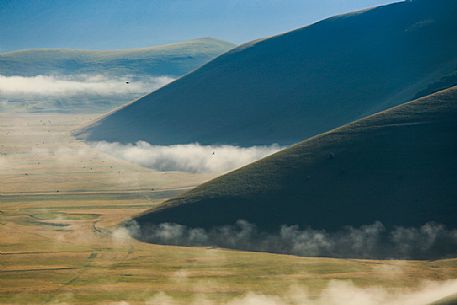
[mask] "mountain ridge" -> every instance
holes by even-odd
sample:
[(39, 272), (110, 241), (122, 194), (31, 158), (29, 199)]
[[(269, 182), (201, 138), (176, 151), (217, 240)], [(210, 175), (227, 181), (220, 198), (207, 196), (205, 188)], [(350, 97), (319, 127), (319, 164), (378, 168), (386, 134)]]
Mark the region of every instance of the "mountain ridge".
[(244, 146), (277, 144), (289, 145), (307, 137), (312, 136), (370, 114), (415, 98), (417, 94), (442, 78), (457, 71), (457, 39), (451, 35), (457, 28), (453, 15), (457, 10), (457, 4), (449, 0), (434, 1), (415, 1), (401, 2), (360, 12), (332, 17), (303, 28), (243, 45), (224, 54), (177, 81), (136, 101), (127, 107), (98, 122), (79, 131), (79, 137), (91, 141), (101, 140), (128, 143), (143, 140), (153, 144), (164, 145), (197, 143), (204, 144), (224, 144)]
[(213, 38), (198, 38), (169, 44), (140, 48), (108, 50), (62, 49), (49, 48), (45, 49), (29, 49), (4, 52), (0, 52), (0, 68), (3, 75), (18, 75), (29, 76), (45, 74), (71, 74), (102, 73), (144, 75), (158, 75), (180, 76), (189, 72), (231, 48), (235, 47), (234, 44)]

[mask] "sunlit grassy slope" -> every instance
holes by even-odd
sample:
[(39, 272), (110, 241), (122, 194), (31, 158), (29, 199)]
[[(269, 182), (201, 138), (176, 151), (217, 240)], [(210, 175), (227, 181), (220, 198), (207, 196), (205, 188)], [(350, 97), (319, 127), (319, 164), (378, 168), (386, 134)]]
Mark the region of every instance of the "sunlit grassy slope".
[(380, 221), (386, 225), (418, 226), (433, 221), (452, 227), (456, 226), (457, 207), (455, 201), (457, 194), (457, 86), (430, 96), (410, 102), (360, 120), (302, 142), (271, 156), (204, 184), (178, 198), (171, 200), (160, 209), (145, 214), (137, 218), (140, 224), (168, 222), (206, 228), (218, 225), (232, 224), (241, 218), (257, 225), (264, 230), (273, 230), (284, 224), (297, 224), (301, 226), (332, 230), (347, 225), (357, 226)]
[(81, 136), (91, 140), (102, 140), (132, 142), (142, 139), (154, 144), (178, 144), (198, 142), (202, 144), (238, 144), (244, 146), (278, 143), (291, 144), (313, 135), (323, 132), (367, 115), (410, 100), (422, 93), (428, 93), (441, 88), (440, 81), (452, 79), (457, 67), (457, 3), (453, 0), (412, 0), (331, 18), (285, 34), (243, 45), (217, 58), (196, 71), (120, 110), (81, 131)]
[(137, 49), (101, 51), (66, 49), (34, 49), (0, 53), (0, 74), (7, 75), (20, 75), (27, 76), (49, 74), (101, 74), (124, 75), (157, 75), (180, 76), (187, 73), (235, 46), (231, 43), (211, 38), (203, 38), (166, 45)]

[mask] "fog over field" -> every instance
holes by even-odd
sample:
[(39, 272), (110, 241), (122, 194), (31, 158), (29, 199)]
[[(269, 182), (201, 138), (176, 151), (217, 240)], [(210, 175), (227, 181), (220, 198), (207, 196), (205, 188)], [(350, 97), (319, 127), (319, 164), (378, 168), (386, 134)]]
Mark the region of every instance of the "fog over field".
[(160, 171), (178, 171), (200, 173), (223, 173), (246, 165), (281, 150), (281, 147), (277, 145), (265, 146), (256, 146), (245, 148), (227, 145), (202, 145), (196, 144), (163, 146), (153, 145), (143, 141), (140, 141), (135, 144), (130, 144), (124, 145), (119, 143), (97, 142), (91, 144), (97, 149), (121, 159)]
[[(75, 163), (73, 156), (95, 156), (100, 153), (105, 153), (117, 159), (123, 160), (161, 172), (180, 172), (197, 173), (220, 174), (233, 170), (251, 163), (281, 150), (281, 147), (276, 145), (268, 146), (256, 146), (247, 148), (243, 148), (235, 146), (208, 146), (196, 144), (182, 145), (158, 146), (141, 141), (135, 144), (129, 144), (125, 145), (117, 143), (98, 142), (90, 143), (90, 146), (84, 146), (76, 148), (63, 145), (59, 145), (51, 149), (42, 147), (35, 147), (30, 151), (36, 157), (40, 156), (54, 159), (62, 167)], [(7, 154), (0, 154), (0, 170), (3, 167), (11, 167), (12, 163), (8, 161), (9, 157)]]
[[(439, 300), (455, 293), (457, 289), (457, 280), (441, 282), (425, 282), (416, 289), (403, 289), (399, 291), (389, 291), (380, 287), (364, 288), (358, 287), (350, 281), (336, 281), (330, 282), (324, 290), (317, 297), (313, 295), (305, 288), (298, 286), (292, 286), (281, 296), (275, 296), (252, 293), (248, 293), (242, 297), (234, 298), (225, 302), (215, 302), (208, 299), (203, 296), (196, 294), (190, 304), (193, 305), (349, 305), (428, 305), (435, 301)], [(162, 292), (149, 299), (145, 300), (144, 304), (149, 305), (169, 305), (182, 304), (175, 301), (174, 298)], [(118, 305), (129, 305), (127, 301), (112, 303)]]
[(175, 79), (167, 76), (154, 76), (137, 78), (132, 76), (107, 76), (100, 74), (83, 74), (81, 75), (40, 75), (27, 77), (25, 76), (8, 76), (0, 75), (0, 111), (55, 111), (59, 108), (64, 111), (87, 111), (88, 109), (105, 110), (109, 110), (113, 107), (121, 105), (133, 99), (155, 90), (169, 83)]
[(127, 228), (132, 236), (148, 242), (170, 245), (219, 247), (252, 251), (260, 251), (305, 256), (341, 257), (345, 258), (398, 259), (415, 259), (451, 257), (456, 255), (457, 243), (457, 230), (449, 230), (445, 226), (433, 223), (428, 223), (418, 227), (401, 227), (387, 228), (380, 222), (359, 227), (347, 226), (338, 231), (334, 232), (309, 228), (302, 229), (295, 225), (282, 225), (277, 232), (265, 232), (258, 229), (256, 225), (240, 220), (233, 225), (219, 226), (208, 229), (192, 228), (183, 225), (167, 223), (155, 225), (147, 225), (139, 227), (134, 221), (127, 223)]
[(6, 76), (0, 75), (0, 89), (4, 97), (21, 98), (50, 97), (66, 97), (82, 95), (91, 95), (114, 96), (120, 94), (132, 93), (136, 92), (147, 91), (151, 88), (158, 88), (174, 80), (169, 77), (150, 77), (146, 79), (126, 85), (125, 81), (130, 79), (126, 77), (109, 77), (102, 75), (80, 75), (68, 76), (46, 75), (40, 75), (28, 77), (20, 76)]

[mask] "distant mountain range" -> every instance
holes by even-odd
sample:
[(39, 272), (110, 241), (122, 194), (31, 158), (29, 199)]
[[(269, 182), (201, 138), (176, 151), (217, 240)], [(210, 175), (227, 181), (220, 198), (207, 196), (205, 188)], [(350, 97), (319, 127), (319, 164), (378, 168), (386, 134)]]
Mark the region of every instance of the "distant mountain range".
[(166, 45), (137, 49), (95, 51), (91, 50), (61, 49), (34, 49), (0, 53), (0, 112), (40, 112), (103, 113), (130, 102), (196, 69), (210, 60), (234, 47), (231, 43), (209, 38), (203, 38)]
[(304, 28), (270, 38), (251, 42), (232, 50), (182, 78), (101, 119), (78, 133), (79, 137), (92, 141), (103, 140), (127, 143), (141, 140), (161, 145), (194, 143), (207, 144), (234, 144), (244, 146), (277, 144), (288, 145), (371, 114), (436, 91), (457, 83), (457, 17), (457, 2), (453, 0), (412, 0), (330, 18)]
[(13, 75), (27, 76), (57, 74), (101, 74), (147, 76), (161, 76), (165, 75), (177, 77), (187, 73), (197, 68), (211, 59), (236, 46), (225, 41), (209, 38), (201, 38), (167, 45), (163, 45), (137, 49), (113, 50), (94, 51), (90, 50), (62, 49), (34, 49), (0, 53), (0, 74), (8, 76)]
[[(166, 223), (174, 223), (194, 228), (210, 229), (214, 227), (234, 224), (240, 219), (256, 225), (261, 231), (275, 232), (283, 225), (297, 225), (301, 228), (309, 227), (331, 231), (337, 231), (348, 225), (357, 227), (380, 221), (388, 230), (397, 227), (418, 227), (430, 222), (456, 228), (457, 204), (457, 86), (444, 91), (392, 108), (306, 140), (271, 156), (206, 183), (177, 198), (168, 201), (160, 208), (146, 213), (136, 218), (141, 227)], [(455, 244), (447, 244), (447, 251), (456, 251)]]

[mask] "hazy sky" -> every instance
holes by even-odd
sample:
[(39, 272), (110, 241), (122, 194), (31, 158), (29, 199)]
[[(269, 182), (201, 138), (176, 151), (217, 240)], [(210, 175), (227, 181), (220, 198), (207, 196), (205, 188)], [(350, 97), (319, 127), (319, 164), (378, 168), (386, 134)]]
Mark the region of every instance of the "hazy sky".
[(103, 49), (141, 47), (200, 37), (213, 37), (239, 43), (288, 31), (333, 15), (388, 3), (396, 2), (392, 0), (76, 0), (0, 0), (0, 50), (52, 47)]

